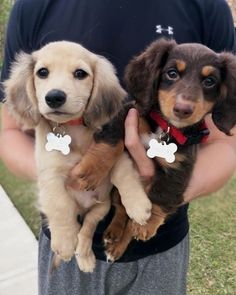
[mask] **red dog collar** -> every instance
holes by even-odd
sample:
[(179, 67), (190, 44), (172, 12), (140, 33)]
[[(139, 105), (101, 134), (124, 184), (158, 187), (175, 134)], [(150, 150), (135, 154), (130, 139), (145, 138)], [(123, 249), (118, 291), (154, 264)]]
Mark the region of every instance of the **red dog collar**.
[(72, 120), (71, 120), (65, 123), (68, 125), (72, 126), (83, 125), (84, 124), (83, 119), (84, 118), (80, 118)]
[(184, 134), (181, 130), (170, 124), (156, 112), (152, 111), (151, 113), (150, 111), (150, 116), (161, 129), (175, 139), (178, 144), (183, 145), (188, 145), (193, 144), (204, 143), (206, 140), (210, 132), (209, 131), (204, 120), (202, 122), (198, 129), (190, 134)]

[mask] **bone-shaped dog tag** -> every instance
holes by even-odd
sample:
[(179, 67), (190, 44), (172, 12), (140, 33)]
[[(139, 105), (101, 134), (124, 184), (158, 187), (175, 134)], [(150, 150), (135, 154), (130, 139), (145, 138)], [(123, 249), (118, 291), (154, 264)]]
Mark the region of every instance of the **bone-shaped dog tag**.
[(150, 148), (147, 151), (147, 156), (150, 158), (158, 157), (163, 158), (169, 163), (173, 163), (175, 160), (175, 153), (177, 150), (177, 145), (174, 143), (167, 144), (165, 141), (159, 142), (155, 139), (151, 139), (149, 143)]
[(45, 149), (48, 151), (56, 150), (61, 152), (62, 154), (67, 155), (70, 153), (70, 149), (69, 145), (71, 142), (71, 137), (68, 135), (54, 134), (53, 132), (49, 132), (47, 135), (47, 142), (45, 146)]

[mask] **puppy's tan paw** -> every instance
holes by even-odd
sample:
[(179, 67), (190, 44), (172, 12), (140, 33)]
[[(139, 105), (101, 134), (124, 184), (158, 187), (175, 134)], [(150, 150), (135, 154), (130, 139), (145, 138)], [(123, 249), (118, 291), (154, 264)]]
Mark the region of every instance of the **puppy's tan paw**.
[(106, 244), (105, 248), (106, 248), (105, 252), (107, 259), (107, 261), (112, 262), (113, 262), (119, 259), (124, 253), (127, 247), (127, 245), (122, 243), (122, 242), (119, 241), (111, 243), (107, 244)]
[(78, 189), (82, 191), (87, 190), (93, 190), (101, 184), (108, 174), (109, 171), (107, 171), (104, 169), (99, 169), (99, 165), (90, 161), (82, 161), (74, 168), (74, 172), (76, 176), (76, 178), (74, 182), (76, 182), (77, 188)]
[(136, 224), (138, 223), (134, 222), (132, 224), (132, 228), (133, 236), (138, 240), (146, 241), (150, 239), (155, 236), (158, 229), (164, 222), (164, 218), (162, 217), (158, 217), (158, 219), (155, 215), (154, 219), (152, 215), (149, 221), (144, 225)]
[(151, 202), (146, 195), (146, 194), (141, 195), (143, 196), (134, 196), (134, 199), (131, 200), (131, 199), (128, 200), (123, 202), (123, 204), (129, 217), (129, 218), (142, 225), (145, 224), (150, 217), (151, 215), (152, 204)]
[(91, 250), (90, 253), (88, 256), (82, 256), (78, 253), (76, 253), (76, 259), (79, 267), (81, 271), (88, 273), (90, 272), (90, 273), (94, 271), (96, 264), (96, 259), (94, 254)]
[(78, 235), (78, 240), (76, 248), (76, 255), (83, 257), (85, 256), (89, 256), (92, 250), (92, 239), (85, 236), (80, 233)]
[(104, 243), (105, 245), (113, 243), (119, 241), (122, 237), (124, 230), (124, 228), (118, 224), (111, 224), (104, 233), (103, 238)]
[(133, 227), (133, 232), (135, 239), (139, 240), (146, 241), (153, 237), (156, 233), (156, 229), (153, 227), (149, 226), (149, 224), (148, 223), (144, 225), (139, 225), (141, 224), (134, 223)]
[(77, 231), (69, 229), (70, 228), (64, 228), (63, 230), (61, 229), (51, 230), (51, 248), (54, 253), (61, 259), (64, 261), (70, 261), (74, 254), (77, 243)]

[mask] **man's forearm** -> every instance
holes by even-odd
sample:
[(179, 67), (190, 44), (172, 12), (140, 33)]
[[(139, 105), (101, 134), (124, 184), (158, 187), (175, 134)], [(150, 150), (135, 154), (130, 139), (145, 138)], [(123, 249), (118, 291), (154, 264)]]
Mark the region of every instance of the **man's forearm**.
[(36, 166), (34, 154), (34, 139), (20, 131), (16, 129), (10, 129), (2, 131), (0, 138), (0, 158), (11, 172), (18, 176), (31, 180), (36, 180)]
[(216, 191), (222, 187), (230, 178), (233, 174), (235, 170), (236, 166), (236, 152), (233, 146), (229, 143), (220, 139), (215, 141), (204, 145), (199, 148), (197, 159), (194, 169), (193, 174), (188, 187), (184, 195), (185, 202), (192, 201), (198, 197), (207, 195)]

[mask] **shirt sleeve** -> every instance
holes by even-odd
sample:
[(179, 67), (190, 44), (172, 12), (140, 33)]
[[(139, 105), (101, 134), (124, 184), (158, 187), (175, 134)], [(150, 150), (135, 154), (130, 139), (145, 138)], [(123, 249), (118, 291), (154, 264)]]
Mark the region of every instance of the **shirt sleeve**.
[(232, 14), (230, 8), (225, 0), (204, 0), (205, 5), (204, 24), (203, 22), (204, 28), (204, 44), (217, 52), (226, 51), (230, 51), (236, 53), (235, 29)]

